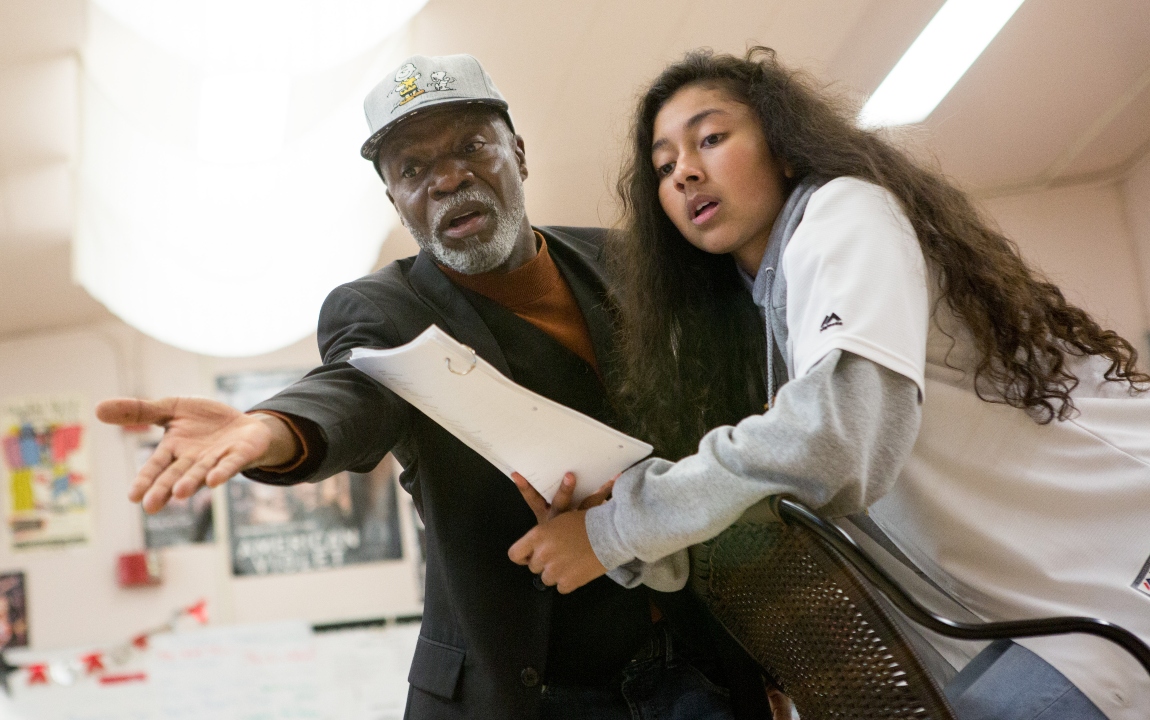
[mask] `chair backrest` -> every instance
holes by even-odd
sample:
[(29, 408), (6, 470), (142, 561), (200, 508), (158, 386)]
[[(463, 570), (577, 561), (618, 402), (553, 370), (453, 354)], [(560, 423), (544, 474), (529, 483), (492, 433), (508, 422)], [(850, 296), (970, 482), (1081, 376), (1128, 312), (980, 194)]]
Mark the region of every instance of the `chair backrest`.
[(692, 548), (692, 587), (728, 631), (791, 698), (803, 720), (886, 720), (894, 718), (954, 720), (953, 712), (940, 689), (864, 578), (834, 552), (827, 551), (810, 530), (800, 525), (777, 522), (738, 522), (710, 541)]

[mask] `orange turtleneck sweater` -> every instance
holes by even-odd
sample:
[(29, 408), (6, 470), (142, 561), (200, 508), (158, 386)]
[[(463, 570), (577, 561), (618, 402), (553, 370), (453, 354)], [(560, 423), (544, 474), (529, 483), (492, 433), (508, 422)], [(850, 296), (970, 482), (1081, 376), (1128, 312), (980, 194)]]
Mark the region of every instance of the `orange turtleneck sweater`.
[(594, 350), (585, 319), (568, 285), (550, 255), (545, 240), (537, 231), (538, 254), (526, 264), (507, 273), (492, 272), (468, 275), (439, 266), (454, 284), (477, 293), (504, 307), (549, 335), (598, 371)]

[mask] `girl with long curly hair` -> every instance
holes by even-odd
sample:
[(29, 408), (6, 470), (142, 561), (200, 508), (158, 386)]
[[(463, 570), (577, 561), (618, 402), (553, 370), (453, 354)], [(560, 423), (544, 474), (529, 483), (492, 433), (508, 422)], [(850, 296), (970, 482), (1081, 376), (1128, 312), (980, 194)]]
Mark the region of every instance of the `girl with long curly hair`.
[[(591, 509), (567, 513), (537, 527), (512, 547), (511, 556), (566, 592), (607, 571), (621, 583), (676, 590), (686, 581), (685, 547), (715, 536), (768, 495), (789, 494), (832, 518), (863, 512), (931, 581), (986, 621), (1081, 614), (1107, 618), (1150, 640), (1150, 394), (1133, 346), (1076, 306), (1021, 258), (1015, 246), (986, 220), (963, 192), (875, 131), (858, 127), (848, 109), (778, 62), (772, 50), (754, 47), (744, 58), (694, 51), (659, 75), (637, 104), (629, 156), (618, 186), (626, 216), (623, 230), (610, 250), (623, 366), (617, 405), (630, 413), (633, 432), (655, 444), (658, 454), (619, 476), (611, 500)], [(1066, 636), (992, 645), (983, 651), (932, 640), (938, 653), (958, 672), (947, 689), (960, 717), (1135, 719), (1150, 706), (1150, 681), (1131, 658), (1093, 638)]]

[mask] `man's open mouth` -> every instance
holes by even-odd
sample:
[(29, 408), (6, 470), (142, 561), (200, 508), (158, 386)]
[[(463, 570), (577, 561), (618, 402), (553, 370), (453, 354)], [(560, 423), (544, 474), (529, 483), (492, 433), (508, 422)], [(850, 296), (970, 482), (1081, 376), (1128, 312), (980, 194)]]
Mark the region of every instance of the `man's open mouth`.
[(460, 240), (477, 234), (485, 228), (491, 218), (491, 212), (485, 208), (468, 208), (446, 218), (446, 222), (440, 226), (442, 235), (455, 240)]
[(480, 216), (482, 213), (476, 211), (472, 211), (453, 218), (448, 224), (448, 229), (459, 227), (467, 223), (471, 220)]

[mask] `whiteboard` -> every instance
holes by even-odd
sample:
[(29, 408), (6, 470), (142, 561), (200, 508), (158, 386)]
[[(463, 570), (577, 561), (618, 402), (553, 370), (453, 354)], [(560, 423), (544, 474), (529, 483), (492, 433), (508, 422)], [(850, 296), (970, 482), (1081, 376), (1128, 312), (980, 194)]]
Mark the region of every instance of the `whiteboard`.
[(408, 690), (407, 675), (419, 630), (418, 623), (316, 634), (302, 621), (212, 628), (154, 637), (152, 645), (135, 663), (147, 679), (115, 684), (100, 684), (95, 677), (79, 677), (73, 685), (28, 686), (22, 673), (11, 675), (12, 699), (0, 699), (0, 718), (16, 720), (402, 720)]

